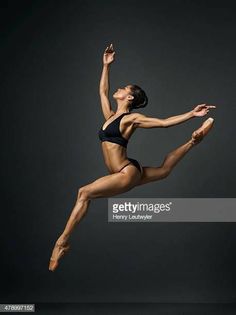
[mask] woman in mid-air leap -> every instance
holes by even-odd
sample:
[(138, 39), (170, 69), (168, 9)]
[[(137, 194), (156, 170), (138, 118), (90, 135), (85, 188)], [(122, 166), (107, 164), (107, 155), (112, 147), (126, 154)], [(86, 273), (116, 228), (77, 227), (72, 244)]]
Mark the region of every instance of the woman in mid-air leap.
[(149, 101), (144, 91), (138, 85), (128, 85), (117, 90), (113, 96), (117, 103), (117, 108), (115, 112), (112, 109), (108, 98), (109, 90), (109, 83), (108, 74), (110, 65), (114, 60), (115, 51), (112, 44), (105, 49), (103, 56), (103, 68), (100, 83), (100, 95), (102, 110), (106, 121), (99, 131), (99, 137), (101, 141), (105, 164), (111, 174), (100, 178), (91, 183), (81, 187), (78, 191), (77, 200), (63, 232), (57, 240), (55, 244), (49, 264), (49, 270), (53, 271), (57, 268), (59, 260), (70, 247), (68, 240), (74, 228), (86, 213), (91, 200), (95, 198), (108, 197), (114, 196), (131, 190), (133, 187), (162, 179), (167, 177), (176, 165), (190, 149), (200, 142), (213, 126), (214, 118), (209, 118), (205, 120), (200, 128), (193, 132), (191, 138), (186, 142), (168, 154), (160, 167), (142, 167), (138, 161), (127, 156), (126, 148), (130, 137), (137, 128), (149, 128), (168, 127), (176, 125), (195, 117), (201, 117), (206, 115), (211, 108), (215, 108), (217, 106), (202, 104), (198, 105), (192, 110), (183, 114), (163, 119), (148, 117), (142, 114), (135, 112), (131, 113), (133, 109), (138, 109), (146, 106)]

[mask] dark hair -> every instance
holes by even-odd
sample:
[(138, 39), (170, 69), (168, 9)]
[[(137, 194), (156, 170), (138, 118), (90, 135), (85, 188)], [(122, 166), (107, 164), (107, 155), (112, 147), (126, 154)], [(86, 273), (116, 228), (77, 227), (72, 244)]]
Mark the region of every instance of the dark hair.
[(132, 111), (134, 109), (142, 108), (147, 106), (148, 102), (148, 98), (145, 92), (139, 86), (135, 85), (131, 85), (130, 89), (131, 91), (131, 95), (135, 97), (133, 98), (135, 99), (131, 100), (131, 103), (129, 107), (130, 111)]

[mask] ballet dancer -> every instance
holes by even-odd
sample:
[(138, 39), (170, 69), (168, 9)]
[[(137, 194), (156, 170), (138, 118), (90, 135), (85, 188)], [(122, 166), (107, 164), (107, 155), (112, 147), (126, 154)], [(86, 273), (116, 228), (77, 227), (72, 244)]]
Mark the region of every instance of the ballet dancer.
[(103, 68), (99, 88), (102, 111), (105, 119), (105, 122), (99, 131), (99, 137), (101, 144), (104, 160), (110, 174), (102, 177), (90, 183), (79, 188), (76, 202), (64, 230), (56, 242), (49, 263), (49, 270), (54, 272), (57, 267), (60, 259), (70, 247), (68, 240), (72, 232), (75, 227), (85, 215), (91, 200), (96, 198), (107, 197), (111, 197), (128, 191), (136, 186), (163, 179), (169, 175), (177, 163), (184, 157), (186, 153), (203, 139), (208, 133), (212, 127), (214, 122), (213, 118), (209, 118), (203, 122), (200, 128), (194, 131), (188, 141), (167, 154), (162, 164), (158, 167), (143, 166), (136, 160), (127, 156), (127, 145), (130, 138), (134, 131), (138, 128), (165, 128), (182, 123), (192, 118), (205, 116), (211, 110), (217, 106), (204, 104), (197, 105), (194, 109), (186, 113), (164, 119), (149, 117), (137, 112), (132, 112), (133, 110), (145, 107), (148, 103), (148, 98), (143, 89), (136, 85), (130, 84), (118, 89), (112, 96), (118, 104), (115, 112), (113, 111), (108, 97), (109, 91), (109, 79), (108, 77), (110, 64), (115, 60), (115, 52), (112, 44), (105, 49), (103, 56)]

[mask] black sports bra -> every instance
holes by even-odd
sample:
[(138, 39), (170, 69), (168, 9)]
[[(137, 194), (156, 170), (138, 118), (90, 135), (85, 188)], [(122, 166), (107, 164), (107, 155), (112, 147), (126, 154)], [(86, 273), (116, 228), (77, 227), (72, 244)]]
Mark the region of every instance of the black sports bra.
[(99, 139), (102, 141), (107, 141), (111, 142), (116, 143), (126, 148), (128, 143), (128, 140), (124, 138), (121, 134), (119, 129), (120, 123), (121, 118), (125, 115), (131, 113), (123, 113), (111, 122), (105, 129), (105, 130), (102, 129), (103, 125), (99, 131)]

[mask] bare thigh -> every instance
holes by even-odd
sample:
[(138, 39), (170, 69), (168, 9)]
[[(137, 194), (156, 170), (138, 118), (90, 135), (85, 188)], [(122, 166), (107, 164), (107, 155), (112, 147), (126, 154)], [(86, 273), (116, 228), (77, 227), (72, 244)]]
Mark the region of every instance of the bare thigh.
[(140, 173), (134, 165), (130, 164), (125, 167), (119, 172), (110, 175), (104, 176), (98, 179), (91, 183), (80, 188), (79, 193), (81, 199), (89, 199), (105, 197), (109, 197), (126, 192), (136, 186), (139, 182), (141, 177)]
[(170, 169), (167, 167), (162, 166), (158, 167), (153, 167), (143, 166), (143, 172), (139, 182), (138, 181), (137, 186), (162, 179), (168, 176), (170, 172)]

